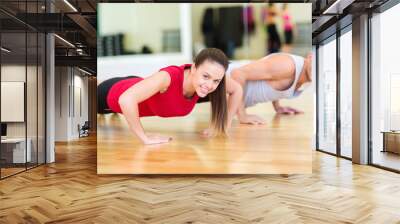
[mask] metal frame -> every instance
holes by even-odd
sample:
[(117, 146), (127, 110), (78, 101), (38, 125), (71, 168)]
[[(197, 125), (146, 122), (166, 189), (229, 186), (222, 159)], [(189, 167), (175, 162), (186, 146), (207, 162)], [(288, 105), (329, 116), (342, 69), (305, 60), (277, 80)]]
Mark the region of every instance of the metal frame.
[(337, 22), (336, 37), (336, 153), (340, 158), (341, 154), (341, 106), (340, 108), (341, 100), (341, 90), (340, 86), (341, 78), (341, 67), (340, 60), (341, 62), (340, 53), (340, 49), (341, 39), (340, 41), (341, 33), (338, 23)]
[[(25, 130), (25, 169), (26, 171), (28, 167), (27, 164), (28, 158), (27, 151), (28, 145), (27, 138), (27, 134), (28, 128), (27, 130), (28, 125), (27, 116), (27, 93), (28, 69), (28, 30), (28, 24), (25, 23), (25, 83), (24, 92), (25, 90), (24, 97), (24, 110)], [(25, 0), (25, 12), (27, 12), (27, 3)], [(25, 21), (27, 18), (27, 13), (25, 13)]]
[[(36, 160), (36, 166), (38, 166), (39, 162), (39, 120), (39, 68), (38, 70), (39, 62), (39, 34), (40, 33), (36, 32), (36, 46), (37, 44), (36, 53), (36, 101), (37, 105), (36, 110), (36, 143), (37, 147)], [(38, 2), (38, 0), (36, 6), (36, 10), (37, 12), (39, 11)]]
[[(2, 165), (1, 158), (2, 147), (0, 143), (0, 181), (2, 178), (2, 174), (1, 170), (2, 172), (1, 163)], [(2, 54), (0, 51), (0, 85), (1, 83), (1, 79), (2, 75), (1, 71), (2, 69), (1, 70), (2, 65), (1, 64), (2, 58)], [(2, 123), (1, 120), (1, 85), (0, 86), (0, 124)], [(0, 46), (2, 46), (2, 32), (0, 32)], [(0, 23), (0, 31), (2, 27), (2, 23)]]
[(367, 55), (368, 67), (367, 72), (368, 94), (367, 99), (368, 97), (367, 104), (368, 110), (367, 114), (368, 120), (367, 128), (368, 136), (368, 164), (373, 164), (372, 161), (373, 152), (372, 149), (372, 101), (372, 71), (371, 61), (372, 49), (372, 43), (371, 38), (372, 40), (371, 25), (372, 14), (370, 11), (368, 14), (368, 22), (367, 20), (368, 25), (368, 29), (367, 33), (368, 33), (367, 39), (368, 51)]
[(319, 147), (319, 108), (318, 110), (319, 103), (318, 105), (319, 99), (319, 78), (318, 74), (319, 66), (319, 44), (317, 44), (315, 48), (315, 60), (316, 60), (315, 64), (316, 64), (315, 68), (316, 76), (315, 74), (316, 86), (316, 105), (315, 109), (316, 117), (316, 142), (315, 140), (316, 145), (317, 146), (315, 146), (318, 151)]
[[(45, 54), (43, 58), (44, 58), (44, 79), (42, 79), (43, 84), (44, 82), (44, 112), (44, 137), (43, 135), (44, 143), (44, 155), (45, 153), (43, 164), (46, 164), (47, 162), (47, 79), (48, 75), (47, 70), (47, 37), (48, 33), (46, 32), (44, 32), (44, 52)], [(50, 8), (46, 5), (48, 4), (47, 0), (45, 0), (45, 12), (48, 13), (48, 8)]]
[(394, 169), (389, 167), (383, 166), (376, 164), (369, 164), (370, 166), (382, 169), (388, 171), (396, 173), (399, 173), (400, 175), (400, 170)]

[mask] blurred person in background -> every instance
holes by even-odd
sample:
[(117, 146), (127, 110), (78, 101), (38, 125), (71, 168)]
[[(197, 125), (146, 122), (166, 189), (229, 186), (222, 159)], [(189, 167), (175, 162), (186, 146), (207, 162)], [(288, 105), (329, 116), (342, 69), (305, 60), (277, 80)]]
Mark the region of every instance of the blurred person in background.
[(288, 8), (288, 4), (286, 3), (284, 3), (282, 9), (282, 13), (283, 25), (284, 35), (285, 41), (283, 46), (282, 49), (283, 52), (288, 52), (288, 53), (292, 51), (292, 46), (293, 42), (295, 25), (294, 24), (292, 21), (292, 17)]
[(267, 34), (267, 54), (272, 53), (279, 52), (281, 47), (281, 42), (279, 34), (277, 30), (276, 19), (278, 15), (278, 11), (273, 3), (268, 3), (267, 7), (263, 9), (262, 14), (262, 19), (266, 28)]

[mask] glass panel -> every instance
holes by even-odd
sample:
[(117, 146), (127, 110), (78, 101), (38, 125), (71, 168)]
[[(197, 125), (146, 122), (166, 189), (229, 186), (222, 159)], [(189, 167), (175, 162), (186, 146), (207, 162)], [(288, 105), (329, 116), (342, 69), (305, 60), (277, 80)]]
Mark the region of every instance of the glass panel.
[(375, 15), (372, 19), (372, 72), (372, 102), (372, 163), (393, 169), (400, 170), (400, 110), (398, 97), (400, 93), (400, 65), (398, 61), (398, 53), (400, 49), (398, 42), (400, 38), (400, 33), (394, 28), (400, 20), (400, 5), (397, 5), (392, 8), (380, 14)]
[(30, 159), (30, 151), (26, 151), (26, 137), (25, 106), (26, 72), (26, 33), (1, 33), (1, 44), (3, 48), (8, 50), (1, 50), (1, 104), (1, 121), (3, 125), (3, 129), (1, 144), (2, 177), (8, 176), (21, 171), (25, 170), (25, 165), (27, 158)]
[[(37, 89), (38, 57), (38, 35), (36, 31), (28, 29), (27, 32), (27, 76), (26, 85), (27, 91), (26, 100), (27, 108), (26, 106), (27, 116), (27, 150), (30, 151), (30, 158), (28, 159), (27, 166), (29, 168), (37, 166), (38, 151), (37, 146), (37, 134), (38, 130), (37, 117), (38, 113), (37, 109)], [(37, 16), (32, 17), (32, 14), (36, 14), (39, 10), (38, 1), (32, 2), (27, 2), (27, 11), (28, 19), (30, 24), (37, 24), (38, 20)]]
[(38, 60), (37, 54), (38, 52), (37, 45), (38, 37), (36, 31), (27, 33), (28, 42), (28, 46), (27, 79), (27, 93), (26, 97), (27, 109), (27, 137), (28, 151), (30, 150), (28, 162), (27, 166), (29, 168), (37, 165), (37, 158), (38, 157), (37, 150), (37, 134), (38, 130), (37, 117), (37, 96), (37, 76), (38, 70), (37, 66)]
[(343, 34), (340, 38), (340, 66), (341, 70), (340, 85), (340, 108), (341, 130), (341, 155), (351, 158), (352, 156), (352, 34), (351, 30)]
[(38, 80), (37, 78), (38, 84), (38, 164), (42, 164), (45, 163), (45, 62), (46, 58), (45, 45), (45, 35), (40, 33), (38, 36), (39, 40), (38, 49), (38, 61), (39, 59), (38, 68)]
[(38, 1), (1, 1), (0, 6), (4, 9), (13, 13), (18, 20), (10, 17), (6, 14), (0, 12), (1, 39), (2, 54), (1, 63), (1, 91), (2, 95), (1, 100), (2, 142), (0, 150), (0, 158), (1, 178), (37, 165), (38, 163), (43, 163), (45, 159), (44, 150), (45, 107), (44, 103), (45, 95), (44, 75), (45, 53), (45, 38), (44, 34), (40, 34), (31, 27), (21, 22), (27, 19), (29, 24), (35, 24), (38, 17), (29, 17), (36, 13), (43, 13), (45, 10), (45, 0)]
[(318, 75), (319, 80), (318, 85), (319, 85), (318, 89), (319, 99), (318, 97), (319, 120), (318, 137), (319, 149), (325, 151), (332, 153), (336, 153), (336, 39), (335, 39), (325, 44), (319, 46), (318, 52)]

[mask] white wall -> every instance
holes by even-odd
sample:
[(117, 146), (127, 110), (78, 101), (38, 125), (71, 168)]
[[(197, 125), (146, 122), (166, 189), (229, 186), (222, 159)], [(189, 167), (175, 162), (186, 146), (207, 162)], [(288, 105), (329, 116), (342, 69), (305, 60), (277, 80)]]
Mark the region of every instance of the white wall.
[(69, 128), (68, 122), (69, 116), (69, 101), (70, 99), (68, 94), (69, 90), (70, 79), (69, 68), (67, 67), (56, 67), (55, 70), (55, 141), (68, 141), (68, 136)]
[[(26, 68), (25, 66), (19, 65), (2, 65), (1, 68), (1, 81), (12, 81), (25, 82), (26, 69), (28, 69), (28, 74), (34, 68), (29, 66)], [(7, 136), (10, 137), (25, 137), (25, 122), (7, 122)], [(7, 108), (1, 108), (1, 110), (7, 110)]]
[[(83, 76), (83, 73), (75, 68), (67, 67), (56, 67), (56, 76), (55, 109), (56, 130), (55, 139), (57, 141), (69, 141), (78, 138), (78, 124), (83, 125), (88, 119), (88, 78)], [(81, 105), (82, 113), (80, 115), (77, 105)], [(77, 97), (79, 93), (75, 90), (80, 90), (81, 98)], [(80, 98), (81, 103), (77, 102)]]
[[(177, 23), (181, 31), (181, 52), (173, 53), (166, 53), (127, 55), (119, 56), (99, 57), (97, 60), (97, 76), (99, 84), (103, 80), (118, 76), (136, 75), (145, 77), (159, 70), (160, 68), (171, 65), (178, 65), (192, 62), (192, 38), (190, 18), (191, 18), (191, 13), (190, 4), (186, 3), (176, 4), (174, 5), (179, 8), (179, 20)], [(109, 4), (101, 4), (98, 17), (100, 21), (99, 27), (100, 29), (99, 33), (103, 33), (102, 29), (107, 26), (105, 33), (112, 34), (110, 33), (124, 32), (127, 27), (125, 23), (131, 20), (126, 18), (132, 17), (131, 9), (128, 8), (132, 5), (142, 5), (140, 4), (125, 4), (129, 7), (123, 9), (119, 8), (115, 8), (113, 14), (117, 13), (119, 15), (114, 15), (115, 19), (111, 20), (107, 19), (110, 15), (110, 10), (102, 14), (102, 9), (103, 5), (108, 7)], [(150, 4), (154, 7), (159, 8), (170, 7), (171, 4)], [(142, 19), (140, 23), (147, 25), (147, 21), (152, 21)], [(111, 32), (110, 26), (112, 21), (115, 26)], [(153, 21), (153, 23), (164, 23), (164, 18), (163, 21)], [(168, 15), (169, 11), (166, 15), (163, 11), (163, 16)], [(123, 21), (123, 23), (119, 22), (115, 23), (115, 21)], [(161, 40), (161, 34), (157, 38)], [(118, 7), (123, 4), (117, 4)]]
[[(7, 122), (7, 137), (12, 138), (25, 138), (25, 134), (29, 140), (32, 158), (31, 161), (36, 162), (37, 154), (38, 153), (39, 163), (44, 163), (44, 127), (45, 123), (44, 118), (44, 77), (41, 67), (32, 66), (28, 65), (28, 66), (17, 64), (3, 64), (1, 67), (1, 81), (24, 82), (26, 86), (26, 108), (24, 104), (20, 109), (22, 114), (26, 114), (26, 121), (18, 122)], [(2, 107), (1, 110), (9, 113), (13, 113), (13, 111), (6, 111), (13, 109), (9, 107)], [(24, 90), (20, 90), (22, 95), (24, 94)]]
[(81, 76), (82, 73), (77, 73), (78, 70), (75, 70), (74, 79), (74, 92), (72, 92), (73, 96), (70, 97), (74, 100), (73, 105), (74, 105), (71, 122), (71, 126), (72, 128), (71, 132), (72, 138), (77, 138), (79, 134), (77, 129), (78, 123), (81, 127), (83, 125), (85, 121), (88, 121), (88, 78), (86, 77)]
[(108, 35), (120, 33), (125, 33), (127, 38), (125, 44), (127, 49), (132, 50), (139, 51), (143, 45), (147, 45), (155, 52), (162, 52), (162, 31), (166, 29), (180, 29), (180, 11), (179, 4), (159, 4), (123, 3), (103, 3), (99, 5), (98, 19), (99, 17), (99, 35)]
[(98, 67), (97, 76), (98, 83), (113, 77), (134, 75), (144, 77), (148, 76), (156, 72), (161, 68), (171, 65), (180, 65), (186, 63), (192, 63), (191, 59), (189, 59), (183, 55), (173, 54), (166, 54), (162, 55), (140, 55), (124, 56), (106, 57), (102, 57), (97, 59), (97, 69)]
[[(25, 82), (14, 82), (16, 81), (9, 82), (5, 81), (1, 81), (1, 88), (0, 86), (1, 92), (1, 122), (24, 122), (25, 120), (24, 113), (25, 109)], [(35, 107), (36, 109), (36, 104)]]

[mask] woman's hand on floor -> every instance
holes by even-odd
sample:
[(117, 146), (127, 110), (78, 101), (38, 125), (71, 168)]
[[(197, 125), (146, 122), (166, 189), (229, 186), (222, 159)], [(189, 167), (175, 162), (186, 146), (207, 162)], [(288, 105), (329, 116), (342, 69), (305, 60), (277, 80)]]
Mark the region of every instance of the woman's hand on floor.
[(204, 130), (203, 130), (201, 134), (202, 134), (203, 137), (205, 137), (209, 138), (214, 136), (214, 130), (213, 132), (212, 128), (208, 128)]
[(143, 143), (147, 145), (156, 144), (158, 144), (167, 143), (172, 140), (172, 137), (157, 135), (148, 135), (146, 139), (143, 140)]
[(290, 115), (295, 114), (300, 114), (304, 112), (299, 110), (298, 110), (294, 108), (288, 107), (279, 107), (275, 109), (278, 114)]
[(261, 125), (266, 123), (264, 119), (257, 115), (253, 115), (245, 114), (247, 115), (240, 116), (239, 119), (240, 123), (245, 124), (252, 124), (254, 125), (261, 124)]

